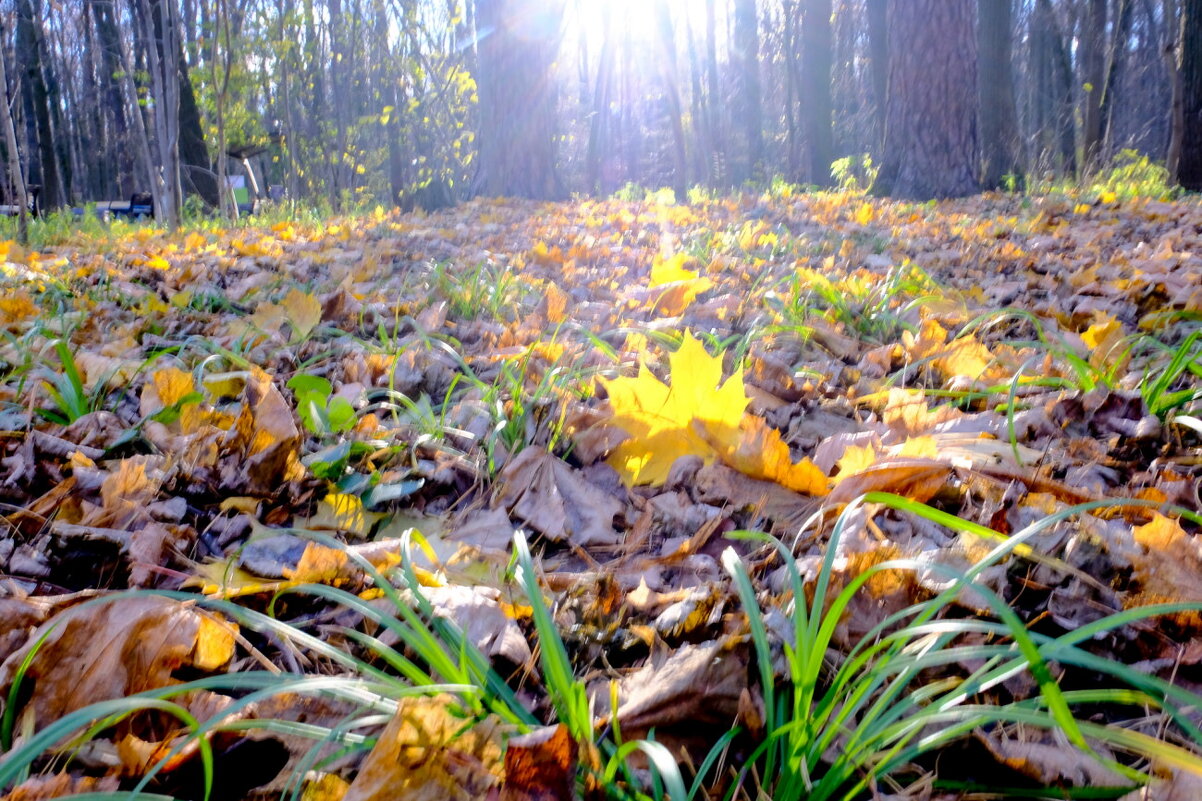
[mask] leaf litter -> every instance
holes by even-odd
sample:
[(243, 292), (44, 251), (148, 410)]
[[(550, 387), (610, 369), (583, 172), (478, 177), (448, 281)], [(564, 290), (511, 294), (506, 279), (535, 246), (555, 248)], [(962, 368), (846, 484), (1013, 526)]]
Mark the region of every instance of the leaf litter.
[[(451, 621), (511, 685), (520, 719), (502, 720), (454, 694), (407, 697), (351, 729), (342, 759), (322, 761), (290, 741), (282, 769), (239, 794), (260, 796), (298, 785), (311, 798), (563, 798), (599, 757), (564, 727), (529, 599), (513, 581), (508, 552), (518, 529), (536, 537), (542, 586), (576, 676), (586, 684), (594, 731), (654, 738), (693, 768), (725, 730), (741, 727), (726, 756), (743, 759), (763, 732), (766, 688), (722, 553), (733, 547), (762, 594), (776, 680), (786, 680), (795, 604), (778, 555), (738, 532), (769, 531), (790, 545), (811, 604), (873, 574), (838, 623), (833, 662), (895, 612), (950, 587), (946, 570), (969, 570), (1006, 536), (1060, 515), (1007, 559), (979, 573), (978, 585), (1003, 597), (1032, 631), (1054, 638), (1117, 611), (1199, 600), (1202, 263), (1198, 204), (1144, 200), (1070, 207), (990, 196), (923, 207), (838, 194), (784, 195), (673, 205), (596, 200), (554, 205), (482, 200), (430, 216), (379, 212), (348, 220), (172, 235), (151, 228), (33, 253), (9, 244), (4, 255), (0, 399), (3, 520), (0, 648), (7, 749), (90, 703), (268, 668), (282, 675), (336, 676), (347, 669), (324, 641), (384, 673), (411, 675), (404, 637), (387, 621), (391, 575), (416, 578), (404, 600), (435, 626)], [(35, 764), (46, 775), (3, 787), (14, 799), (134, 786), (153, 759), (131, 769), (131, 753), (167, 754), (186, 727), (134, 716), (93, 731), (91, 751), (61, 737)], [(1115, 774), (1088, 754), (1062, 758), (1048, 738), (998, 729), (975, 732), (978, 766), (953, 771), (960, 780), (1087, 786)], [(1154, 622), (1134, 620), (1084, 646), (1095, 653), (1198, 690), (1200, 612), (1184, 608)], [(843, 519), (831, 583), (815, 585), (837, 514), (866, 493), (897, 495), (968, 522), (958, 529), (878, 501), (861, 505)], [(181, 703), (217, 721), (245, 691), (195, 691)], [(303, 729), (314, 699), (288, 694), (271, 714)], [(946, 616), (989, 615), (983, 594), (966, 587)], [(1022, 702), (1037, 690), (1014, 679), (980, 694)], [(270, 625), (239, 626), (239, 609), (308, 633), (297, 642)], [(217, 763), (236, 764), (243, 739), (212, 737)], [(176, 763), (149, 786), (194, 794)], [(1169, 798), (1192, 779), (1175, 767), (1154, 768)], [(331, 732), (353, 718), (355, 705), (320, 717)], [(717, 793), (736, 777), (720, 770), (705, 779)], [(968, 660), (941, 668), (951, 680), (974, 670)], [(905, 559), (925, 568), (877, 571)], [(1073, 504), (1114, 501), (1071, 515)]]

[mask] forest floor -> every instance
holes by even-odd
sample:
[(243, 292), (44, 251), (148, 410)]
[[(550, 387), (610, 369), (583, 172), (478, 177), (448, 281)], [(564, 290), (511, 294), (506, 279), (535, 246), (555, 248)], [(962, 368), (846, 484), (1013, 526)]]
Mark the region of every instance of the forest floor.
[(952, 799), (1001, 788), (1112, 788), (1112, 798), (1151, 778), (1154, 798), (1199, 798), (1202, 691), (1202, 419), (1202, 207), (1194, 200), (990, 196), (926, 205), (789, 191), (682, 205), (610, 200), (552, 204), (481, 200), (428, 216), (379, 213), (333, 221), (166, 232), (121, 226), (32, 251), (0, 243), (0, 573), (0, 791), (21, 800), (129, 789), (188, 798), (289, 797), (340, 799), (659, 797)]

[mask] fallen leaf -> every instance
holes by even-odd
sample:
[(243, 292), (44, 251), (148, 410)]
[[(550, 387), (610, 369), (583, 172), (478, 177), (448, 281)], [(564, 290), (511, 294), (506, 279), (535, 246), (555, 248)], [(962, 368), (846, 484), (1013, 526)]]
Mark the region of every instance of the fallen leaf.
[(722, 381), (722, 357), (711, 357), (697, 339), (687, 332), (680, 348), (669, 356), (671, 387), (657, 380), (643, 364), (635, 378), (601, 379), (614, 412), (613, 424), (630, 434), (610, 455), (609, 462), (628, 484), (663, 485), (676, 458), (687, 455), (701, 456), (708, 465), (718, 456), (710, 442), (726, 442), (737, 437), (740, 423), (749, 401), (740, 372)]
[(173, 673), (183, 667), (205, 672), (215, 671), (233, 657), (236, 626), (188, 604), (154, 595), (99, 600), (67, 609), (38, 627), (27, 645), (9, 656), (0, 666), (0, 687), (6, 695), (25, 657), (36, 650), (24, 677), (35, 690), (28, 703), (37, 729), (80, 708), (99, 701), (118, 698), (176, 683)]
[(579, 472), (545, 450), (531, 445), (509, 462), (500, 474), (502, 500), (512, 516), (524, 522), (553, 541), (566, 540), (580, 546), (611, 545), (620, 541), (621, 537), (614, 528), (614, 520), (625, 510), (622, 502), (582, 478)]
[(505, 754), (504, 768), (505, 778), (499, 801), (566, 801), (574, 797), (578, 747), (564, 724), (545, 727), (509, 740)]
[(433, 697), (407, 696), (400, 699), (396, 713), (365, 760), (358, 774), (343, 797), (343, 801), (476, 801), (500, 785), (503, 763), (505, 727), (493, 717), (477, 722), (461, 716), (462, 702), (455, 696), (443, 694)]

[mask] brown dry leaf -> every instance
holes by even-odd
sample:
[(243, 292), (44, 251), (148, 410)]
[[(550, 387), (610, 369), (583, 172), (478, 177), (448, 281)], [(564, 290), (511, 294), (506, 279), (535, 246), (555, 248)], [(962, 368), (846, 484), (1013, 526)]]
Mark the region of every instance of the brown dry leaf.
[(119, 789), (120, 783), (118, 777), (105, 777), (99, 778), (84, 776), (75, 776), (65, 773), (43, 776), (33, 776), (18, 785), (0, 799), (0, 801), (42, 801), (88, 793), (114, 793)]
[[(1134, 575), (1141, 587), (1140, 591), (1124, 599), (1125, 609), (1159, 603), (1202, 602), (1202, 544), (1182, 528), (1179, 522), (1155, 512), (1150, 523), (1133, 528), (1134, 539), (1144, 550), (1143, 557), (1133, 556)], [(1202, 627), (1202, 612), (1179, 612), (1170, 617), (1179, 624), (1192, 629)]]
[(302, 478), (305, 472), (299, 461), (297, 450), (301, 438), (291, 408), (266, 372), (255, 369), (245, 385), (245, 402), (250, 410), (250, 440), (247, 450), (247, 458), (241, 472), (248, 490), (257, 494), (274, 494), (282, 482)]
[(574, 797), (578, 747), (565, 725), (560, 724), (541, 728), (525, 735), (509, 739), (505, 755), (505, 778), (500, 797), (500, 801), (566, 801)]
[(26, 709), (32, 711), (34, 725), (38, 728), (86, 705), (174, 684), (173, 672), (186, 667), (205, 672), (217, 670), (233, 657), (236, 626), (190, 605), (162, 597), (140, 596), (97, 601), (67, 609), (38, 627), (27, 644), (0, 664), (0, 687), (6, 693), (27, 654), (40, 642), (25, 677), (34, 682), (35, 691)]
[(153, 521), (131, 534), (127, 555), (131, 563), (130, 587), (155, 587), (162, 574), (156, 569), (166, 563), (173, 553), (181, 552), (185, 546), (195, 539), (197, 533), (188, 526), (169, 525)]
[(455, 714), (461, 709), (461, 701), (453, 695), (444, 694), (432, 697), (406, 697), (401, 699), (396, 713), (365, 761), (342, 801), (477, 801), (501, 783), (506, 726), (491, 717), (477, 723)]
[[(649, 663), (623, 678), (619, 684), (617, 718), (625, 738), (641, 737), (651, 728), (657, 729), (657, 739), (665, 729), (681, 726), (687, 729), (708, 726), (727, 728), (735, 721), (741, 694), (747, 685), (747, 660), (741, 651), (732, 651), (722, 643), (714, 641), (702, 645), (684, 644), (660, 663)], [(613, 717), (608, 682), (593, 689), (597, 725), (603, 725)]]
[[(1024, 729), (1012, 733), (997, 729), (988, 733), (977, 731), (975, 736), (999, 762), (1044, 786), (1069, 787), (1118, 787), (1129, 786), (1130, 782), (1111, 769), (1100, 763), (1098, 759), (1061, 741), (1054, 735), (1043, 731)], [(1100, 754), (1112, 758), (1108, 751), (1095, 744)]]
[(580, 473), (542, 448), (530, 445), (507, 464), (500, 474), (502, 500), (513, 515), (550, 539), (558, 541), (566, 539), (577, 545), (610, 545), (620, 541), (621, 537), (614, 528), (614, 520), (625, 511), (622, 502), (585, 480)]
[(921, 502), (927, 502), (944, 487), (952, 469), (947, 463), (930, 459), (899, 458), (888, 457), (875, 461), (870, 467), (840, 481), (826, 499), (833, 504), (845, 504), (866, 493), (875, 491), (890, 492)]

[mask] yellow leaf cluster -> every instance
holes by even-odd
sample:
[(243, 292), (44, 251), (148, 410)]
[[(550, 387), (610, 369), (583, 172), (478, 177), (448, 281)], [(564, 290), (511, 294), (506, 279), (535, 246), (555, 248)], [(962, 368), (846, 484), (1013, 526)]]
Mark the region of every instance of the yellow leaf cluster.
[(793, 464), (786, 442), (763, 419), (744, 413), (749, 403), (741, 371), (723, 380), (722, 356), (710, 356), (693, 334), (687, 332), (680, 348), (669, 356), (671, 386), (660, 381), (642, 364), (636, 377), (602, 380), (614, 413), (613, 423), (630, 435), (610, 453), (609, 462), (628, 485), (663, 485), (675, 460), (687, 455), (700, 456), (707, 465), (719, 460), (753, 478), (777, 482), (793, 490), (824, 495), (827, 483), (826, 476), (808, 460)]

